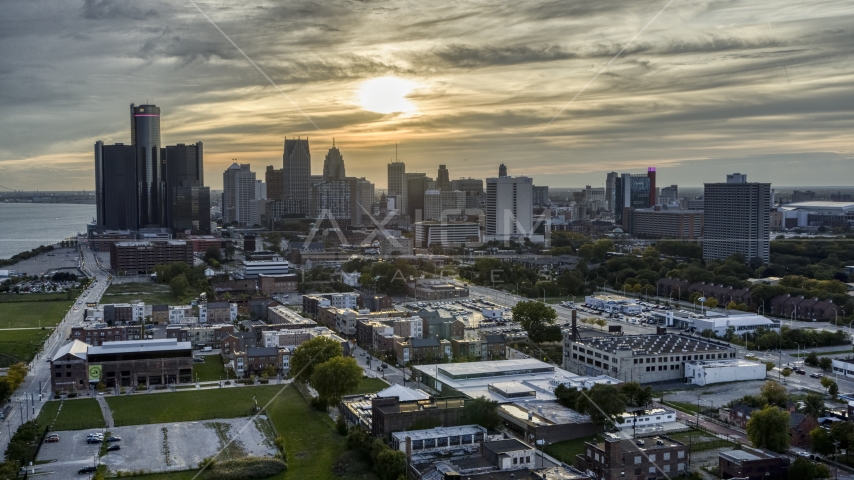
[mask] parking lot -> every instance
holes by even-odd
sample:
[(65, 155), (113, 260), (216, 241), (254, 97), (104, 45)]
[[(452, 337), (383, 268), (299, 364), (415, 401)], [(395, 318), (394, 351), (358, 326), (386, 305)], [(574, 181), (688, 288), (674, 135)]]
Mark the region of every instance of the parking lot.
[[(144, 470), (154, 472), (174, 470), (184, 470), (196, 467), (201, 460), (222, 450), (231, 438), (237, 437), (220, 456), (220, 460), (250, 455), (257, 456), (270, 456), (276, 453), (272, 437), (272, 430), (265, 427), (266, 417), (259, 417), (255, 420), (245, 418), (117, 427), (109, 429), (112, 435), (120, 437), (121, 450), (109, 452), (101, 458), (101, 463), (107, 465), (111, 472)], [(92, 465), (100, 448), (98, 444), (87, 444), (86, 437), (90, 430), (56, 432), (61, 441), (43, 444), (38, 456), (39, 461), (54, 461), (40, 466), (36, 473), (49, 478), (73, 478), (78, 476), (77, 471), (84, 466)]]

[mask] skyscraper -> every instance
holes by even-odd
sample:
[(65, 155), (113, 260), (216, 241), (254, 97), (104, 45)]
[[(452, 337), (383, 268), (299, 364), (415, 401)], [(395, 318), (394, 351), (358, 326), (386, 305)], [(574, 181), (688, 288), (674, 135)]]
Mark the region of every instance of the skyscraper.
[(620, 175), (616, 172), (609, 172), (606, 177), (605, 190), (605, 199), (607, 203), (607, 208), (613, 211), (615, 209), (616, 203), (615, 192), (616, 194), (616, 180)]
[(283, 192), (283, 169), (274, 169), (272, 165), (266, 167), (265, 180), (267, 187), (267, 198), (271, 200), (282, 200)]
[(336, 180), (342, 180), (346, 177), (343, 157), (340, 152), (340, 150), (335, 147), (333, 139), (333, 147), (329, 149), (324, 161), (323, 172), (323, 181)]
[(105, 145), (99, 140), (95, 145), (96, 175), (96, 210), (98, 215), (97, 223), (107, 229), (114, 230), (134, 230), (138, 229), (137, 176), (134, 147), (122, 144)]
[(407, 211), (410, 217), (414, 221), (421, 221), (424, 217), (424, 197), (425, 193), (428, 189), (428, 183), (431, 179), (423, 173), (407, 173)]
[(507, 168), (502, 162), (499, 167), (499, 172), (498, 176), (500, 177), (504, 177), (507, 176)]
[(450, 185), (449, 172), (445, 165), (439, 165), (437, 176), (437, 188), (441, 191), (450, 191)]
[(311, 204), (311, 186), (310, 182), (311, 172), (311, 160), (308, 139), (286, 139), (284, 144), (283, 165), (283, 197), (286, 212), (309, 215)]
[(650, 180), (648, 176), (641, 174), (634, 175), (626, 173), (615, 178), (615, 190), (614, 215), (615, 223), (622, 224), (623, 208), (646, 208), (650, 207)]
[(403, 162), (396, 161), (388, 164), (388, 196), (400, 196), (401, 200), (401, 205), (396, 205), (395, 207), (405, 214), (408, 212), (406, 203), (408, 187), (404, 161)]
[(191, 145), (180, 144), (165, 147), (161, 152), (161, 156), (166, 165), (165, 187), (166, 199), (166, 206), (165, 225), (176, 231), (188, 231), (202, 233), (210, 233), (210, 188), (204, 186), (203, 148), (202, 141)]
[(501, 240), (520, 239), (533, 235), (533, 226), (532, 179), (528, 177), (513, 177), (506, 176), (486, 179), (486, 226), (485, 235), (487, 240)]
[(656, 167), (648, 167), (648, 173), (647, 173), (649, 188), (649, 200), (648, 198), (649, 206), (651, 207), (656, 205), (657, 201), (656, 194), (657, 196), (656, 185)]
[(742, 254), (747, 262), (759, 259), (766, 264), (769, 260), (770, 250), (770, 217), (771, 195), (770, 183), (747, 183), (745, 174), (727, 175), (727, 183), (705, 183), (704, 188), (704, 228), (703, 253), (704, 259), (724, 259), (735, 253)]
[(255, 197), (256, 187), (255, 173), (251, 171), (249, 164), (239, 164), (235, 162), (223, 173), (223, 183), (222, 206), (223, 220), (226, 224), (235, 222), (239, 225), (247, 225), (251, 226), (259, 223), (259, 219)]
[(165, 163), (161, 157), (160, 120), (160, 108), (154, 105), (138, 105), (130, 104), (131, 132), (131, 144), (135, 150), (138, 186), (136, 190), (138, 197), (138, 227), (158, 227), (165, 226)]

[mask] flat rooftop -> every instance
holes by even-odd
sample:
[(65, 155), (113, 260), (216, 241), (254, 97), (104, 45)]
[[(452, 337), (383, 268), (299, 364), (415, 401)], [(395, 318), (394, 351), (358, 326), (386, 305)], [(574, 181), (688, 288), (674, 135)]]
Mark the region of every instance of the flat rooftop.
[(193, 350), (191, 342), (179, 342), (174, 338), (167, 339), (136, 340), (105, 342), (100, 346), (90, 346), (86, 354), (90, 355), (128, 353), (137, 353), (148, 352)]
[(670, 334), (661, 335), (647, 334), (647, 335), (595, 337), (583, 339), (574, 343), (615, 354), (619, 350), (629, 350), (638, 355), (648, 355), (671, 353), (687, 353), (701, 351), (710, 351), (733, 350), (727, 345), (716, 343), (690, 336)]
[(686, 362), (692, 365), (702, 366), (705, 368), (714, 368), (737, 367), (758, 366), (762, 363), (741, 359), (730, 359), (728, 360), (702, 360)]
[(479, 425), (463, 425), (465, 426), (445, 427), (438, 427), (430, 429), (396, 432), (392, 433), (392, 437), (396, 439), (400, 442), (405, 442), (407, 437), (414, 441), (419, 440), (430, 439), (442, 437), (450, 437), (466, 435), (474, 435), (479, 433), (485, 435), (487, 430)]

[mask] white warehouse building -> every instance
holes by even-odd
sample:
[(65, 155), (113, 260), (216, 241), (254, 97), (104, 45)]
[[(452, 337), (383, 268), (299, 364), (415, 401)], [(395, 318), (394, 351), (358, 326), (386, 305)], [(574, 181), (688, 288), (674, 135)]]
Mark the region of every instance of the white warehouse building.
[(731, 360), (707, 361), (694, 361), (685, 363), (685, 378), (687, 383), (702, 386), (716, 383), (753, 380), (762, 380), (766, 378), (766, 365), (758, 362), (754, 362), (738, 359)]
[(641, 314), (642, 307), (630, 299), (622, 296), (614, 295), (591, 295), (585, 297), (585, 304), (590, 307), (595, 309), (602, 310), (608, 313), (621, 313), (631, 315)]
[(692, 327), (698, 332), (711, 329), (718, 337), (723, 337), (728, 329), (732, 328), (735, 334), (740, 335), (753, 332), (760, 327), (780, 332), (781, 322), (753, 313), (736, 310), (708, 310), (702, 313), (680, 310), (678, 311), (668, 311), (664, 314), (665, 320), (665, 325), (669, 327), (686, 328)]

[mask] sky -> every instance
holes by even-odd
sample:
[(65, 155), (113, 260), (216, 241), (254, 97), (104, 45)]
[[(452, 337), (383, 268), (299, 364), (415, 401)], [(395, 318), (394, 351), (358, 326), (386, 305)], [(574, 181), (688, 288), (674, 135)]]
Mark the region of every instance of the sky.
[(554, 187), (603, 186), (607, 171), (641, 173), (656, 165), (658, 183), (691, 186), (723, 180), (728, 172), (748, 173), (748, 180), (784, 185), (854, 185), (854, 2), (822, 0), (598, 0), (466, 1), (364, 0), (227, 2), (91, 0), (4, 0), (0, 24), (0, 188), (49, 190), (94, 189), (93, 142), (129, 143), (129, 103), (159, 105), (163, 145), (204, 141), (206, 184), (221, 189), (223, 171), (235, 159), (262, 175), (268, 164), (281, 169), (284, 138), (309, 137), (313, 172), (322, 172), (323, 157), (334, 139), (344, 157), (347, 175), (365, 177), (385, 189), (388, 162), (396, 156), (411, 170), (435, 176), (439, 164), (447, 164), (451, 178), (496, 176), (499, 163), (506, 163), (510, 175), (530, 175), (536, 184)]

